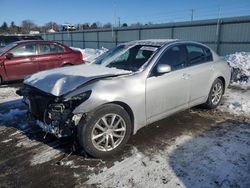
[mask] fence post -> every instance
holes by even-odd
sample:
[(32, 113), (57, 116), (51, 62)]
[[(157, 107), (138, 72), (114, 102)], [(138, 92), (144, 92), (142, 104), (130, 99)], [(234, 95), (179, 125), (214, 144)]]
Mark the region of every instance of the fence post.
[(219, 55), (220, 50), (221, 40), (221, 27), (222, 21), (220, 20), (219, 19), (217, 23), (216, 36), (216, 51)]
[(99, 34), (99, 31), (97, 31), (97, 48), (100, 49)]
[(63, 45), (64, 43), (64, 41), (63, 32), (61, 32), (61, 41)]
[(82, 47), (85, 48), (85, 32), (83, 30), (82, 35), (82, 36), (83, 42), (82, 40), (83, 44)]
[(171, 39), (175, 38), (174, 37), (174, 26), (172, 26), (171, 29)]
[(72, 32), (70, 32), (70, 34), (71, 46), (73, 46), (73, 41)]
[(141, 30), (142, 30), (140, 26), (139, 31), (139, 40), (141, 40)]
[(118, 30), (116, 28), (115, 33), (115, 43), (117, 47), (118, 44)]

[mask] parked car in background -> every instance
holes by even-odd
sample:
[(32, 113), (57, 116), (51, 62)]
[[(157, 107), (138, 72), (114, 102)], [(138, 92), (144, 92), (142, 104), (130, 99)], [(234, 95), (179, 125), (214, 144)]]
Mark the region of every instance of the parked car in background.
[(27, 41), (20, 41), (12, 43), (0, 49), (0, 83), (7, 81), (20, 80), (27, 76), (37, 72), (49, 69), (66, 66), (72, 65), (83, 64), (82, 56), (81, 52), (72, 50), (72, 49), (62, 44), (55, 42), (50, 41), (32, 40)]
[(43, 38), (41, 36), (37, 35), (0, 35), (0, 48), (2, 48), (9, 44), (13, 42), (24, 40), (43, 40)]
[(108, 51), (97, 58), (93, 63), (74, 67), (65, 68), (58, 71), (56, 69), (35, 74), (25, 80), (23, 88), (16, 93), (23, 96), (33, 122), (39, 126), (46, 132), (53, 134), (58, 137), (74, 135), (78, 141), (81, 147), (83, 147), (87, 153), (95, 157), (105, 157), (110, 156), (120, 150), (128, 140), (130, 136), (146, 125), (162, 119), (176, 112), (198, 105), (203, 104), (208, 108), (214, 108), (219, 105), (226, 88), (229, 84), (230, 76), (230, 68), (227, 62), (222, 59), (208, 47), (202, 44), (196, 42), (177, 40), (146, 40), (142, 41), (137, 41), (121, 44), (115, 48)]

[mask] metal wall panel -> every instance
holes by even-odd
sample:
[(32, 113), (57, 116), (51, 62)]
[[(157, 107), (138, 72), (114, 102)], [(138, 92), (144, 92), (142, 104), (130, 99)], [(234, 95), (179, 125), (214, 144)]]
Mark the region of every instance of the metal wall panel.
[(141, 30), (141, 39), (148, 39), (152, 38), (159, 39), (170, 39), (171, 37), (171, 28), (168, 28), (164, 29), (149, 29)]
[(99, 44), (99, 48), (103, 48), (102, 47), (109, 49), (114, 48), (116, 46), (115, 42), (100, 42)]
[(56, 33), (54, 34), (55, 36), (55, 40), (60, 41), (62, 41), (62, 34), (60, 33)]
[[(233, 53), (237, 51), (246, 51), (250, 52), (250, 16), (243, 17), (225, 18), (220, 20), (220, 26), (217, 28), (218, 21), (217, 19), (209, 20), (163, 24), (133, 28), (128, 27), (119, 29), (115, 28), (113, 35), (111, 29), (103, 29), (74, 32), (52, 33), (42, 34), (42, 37), (46, 40), (55, 40), (59, 42), (63, 41), (65, 45), (87, 48), (99, 48), (103, 47), (107, 48), (111, 48), (118, 44), (123, 42), (141, 39), (164, 38), (176, 38), (180, 39), (198, 41), (206, 44), (216, 51), (218, 49), (219, 55), (224, 55), (229, 53)], [(72, 36), (72, 42), (71, 39), (71, 34)]]
[(63, 44), (70, 47), (71, 45), (72, 47), (71, 42), (71, 41), (63, 41)]
[(220, 47), (219, 54), (223, 56), (228, 54), (232, 54), (232, 53), (245, 51), (246, 52), (250, 52), (250, 44), (221, 44)]
[(83, 43), (84, 42), (73, 41), (73, 42), (72, 46), (75, 47), (80, 48), (84, 48)]
[(63, 33), (63, 41), (71, 41), (71, 33), (69, 32), (65, 33)]
[(124, 42), (128, 41), (139, 40), (139, 30), (125, 30), (127, 31), (120, 30), (122, 31), (118, 31), (117, 34), (117, 38), (118, 42)]
[(47, 34), (47, 40), (54, 40), (54, 34)]
[(85, 42), (85, 48), (92, 48), (97, 49), (98, 47), (98, 46), (97, 42)]
[(91, 41), (98, 41), (97, 38), (97, 32), (86, 32), (88, 33), (84, 33), (84, 38), (86, 42)]
[(209, 42), (216, 41), (216, 25), (211, 25), (207, 26), (203, 26), (185, 27), (180, 27), (174, 28), (174, 38), (178, 39), (191, 40), (202, 42)]
[(250, 42), (250, 23), (237, 23), (235, 24), (223, 24), (221, 30), (221, 41), (226, 42), (230, 41), (231, 42)]
[(80, 33), (72, 33), (72, 40), (75, 41), (83, 41), (83, 33), (82, 32)]
[(105, 32), (103, 31), (104, 32), (99, 32), (99, 41), (102, 41), (100, 42), (104, 41), (108, 41), (112, 42), (112, 40), (114, 37), (114, 32), (110, 31)]

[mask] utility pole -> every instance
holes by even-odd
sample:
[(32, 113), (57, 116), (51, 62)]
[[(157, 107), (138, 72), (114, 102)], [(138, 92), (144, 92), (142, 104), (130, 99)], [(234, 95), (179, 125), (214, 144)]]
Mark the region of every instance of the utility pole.
[(118, 26), (120, 29), (121, 26), (120, 17), (118, 17)]
[(194, 15), (194, 9), (191, 9), (191, 21), (193, 21)]

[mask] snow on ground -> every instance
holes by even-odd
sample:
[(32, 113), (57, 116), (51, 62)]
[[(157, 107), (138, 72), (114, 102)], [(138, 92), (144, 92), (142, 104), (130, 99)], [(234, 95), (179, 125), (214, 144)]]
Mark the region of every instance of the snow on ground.
[(38, 151), (36, 153), (32, 158), (30, 161), (31, 165), (32, 166), (44, 163), (54, 159), (62, 155), (63, 154), (63, 150), (57, 147), (60, 147), (60, 144), (56, 141), (54, 142), (48, 144), (50, 145), (44, 145), (40, 147), (37, 148)]
[(116, 162), (112, 167), (108, 168), (104, 167), (99, 173), (89, 175), (89, 180), (85, 183), (92, 185), (98, 185), (101, 187), (172, 187), (250, 187), (249, 173), (250, 167), (250, 143), (249, 139), (250, 133), (250, 128), (248, 124), (235, 124), (228, 122), (219, 126), (213, 127), (209, 130), (199, 135), (183, 135), (178, 137), (171, 143), (162, 150), (154, 152), (153, 156), (148, 156), (134, 148), (130, 157), (126, 158), (120, 162)]
[(225, 57), (226, 59), (229, 63), (232, 68), (232, 70), (231, 85), (237, 87), (244, 89), (250, 88), (250, 52), (236, 52), (236, 53), (228, 55)]
[(70, 47), (71, 49), (80, 51), (81, 52), (83, 56), (83, 60), (86, 62), (91, 62), (96, 58), (108, 50), (108, 49), (102, 47), (101, 49), (95, 49), (87, 48), (83, 49), (74, 47)]
[(221, 111), (228, 112), (235, 115), (243, 115), (247, 117), (250, 117), (250, 90), (244, 90), (228, 89), (225, 94), (223, 98), (223, 100), (220, 106), (218, 107)]
[(15, 99), (20, 99), (20, 95), (19, 97), (16, 93), (16, 90), (19, 88), (14, 87), (10, 87), (6, 85), (2, 85), (1, 87), (0, 85), (0, 103), (9, 101)]

